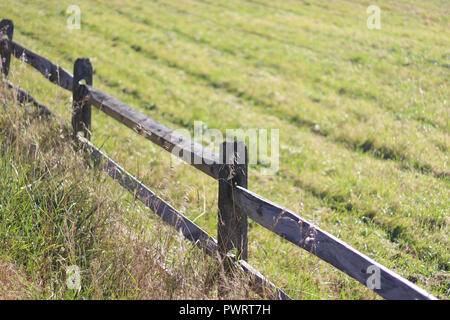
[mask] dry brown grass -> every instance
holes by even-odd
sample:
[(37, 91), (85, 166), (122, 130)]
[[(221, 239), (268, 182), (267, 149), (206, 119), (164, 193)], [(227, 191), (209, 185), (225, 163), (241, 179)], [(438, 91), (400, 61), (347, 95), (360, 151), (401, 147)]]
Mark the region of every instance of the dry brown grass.
[[(9, 261), (0, 263), (0, 298), (7, 299), (217, 299), (216, 280), (223, 277), (217, 261), (205, 255), (152, 215), (150, 211), (137, 202), (103, 173), (99, 171), (82, 151), (74, 151), (68, 126), (53, 119), (40, 117), (33, 106), (19, 104), (10, 90), (2, 86), (0, 90), (0, 103), (2, 110), (0, 121), (0, 135), (3, 163), (7, 164), (1, 173), (7, 177), (9, 165), (15, 169), (11, 170), (13, 185), (0, 185), (0, 255), (7, 256)], [(241, 274), (232, 279), (222, 279), (224, 286), (228, 287), (232, 299), (253, 298)], [(81, 270), (81, 287), (79, 291), (68, 289), (66, 282), (66, 267), (77, 264)], [(7, 232), (12, 226), (16, 227), (13, 234)], [(27, 286), (40, 289), (27, 290)], [(23, 189), (28, 192), (14, 192)], [(25, 234), (22, 229), (29, 230)]]
[(0, 300), (12, 300), (25, 299), (29, 298), (30, 294), (28, 290), (28, 282), (26, 278), (26, 274), (19, 268), (9, 261), (5, 261), (0, 259)]

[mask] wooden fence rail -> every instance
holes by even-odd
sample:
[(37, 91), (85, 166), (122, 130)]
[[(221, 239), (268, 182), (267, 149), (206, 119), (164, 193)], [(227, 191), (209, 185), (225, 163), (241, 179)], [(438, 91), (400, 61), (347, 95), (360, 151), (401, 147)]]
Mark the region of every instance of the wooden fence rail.
[[(349, 275), (364, 285), (369, 286), (374, 292), (387, 299), (426, 299), (433, 298), (430, 294), (350, 246), (289, 210), (241, 187), (237, 187), (238, 206), (253, 220), (269, 230), (298, 246), (304, 249)], [(376, 272), (379, 277), (379, 286), (372, 286), (370, 279)]]
[[(268, 292), (272, 292), (271, 298), (290, 299), (288, 295), (274, 285), (247, 263), (247, 216), (259, 224), (290, 242), (304, 249), (344, 272), (386, 299), (437, 299), (432, 295), (328, 233), (291, 211), (252, 192), (247, 189), (248, 174), (246, 160), (244, 164), (230, 163), (224, 160), (237, 157), (237, 142), (223, 142), (220, 157), (208, 149), (188, 139), (114, 98), (92, 87), (92, 67), (87, 59), (78, 59), (74, 68), (75, 79), (70, 73), (48, 60), (12, 41), (13, 23), (9, 20), (1, 20), (0, 28), (0, 51), (3, 73), (7, 76), (11, 54), (34, 67), (50, 81), (74, 93), (74, 116), (73, 120), (74, 136), (96, 157), (103, 160), (105, 171), (165, 221), (182, 232), (183, 235), (210, 254), (219, 254), (223, 263), (228, 263), (249, 275), (257, 292), (266, 296)], [(90, 132), (90, 110), (89, 103), (119, 122), (218, 181), (219, 185), (219, 193), (218, 242), (199, 227), (157, 196), (145, 186), (119, 166), (89, 142)], [(225, 154), (226, 146), (232, 144), (232, 154)], [(32, 101), (37, 101), (20, 88), (23, 95)], [(239, 256), (232, 255), (229, 251), (235, 247)], [(86, 139), (78, 135), (78, 131), (84, 131)], [(81, 84), (79, 79), (85, 79), (87, 84)], [(246, 150), (242, 156), (247, 160)]]
[(89, 95), (89, 102), (100, 110), (149, 140), (180, 158), (213, 178), (218, 179), (219, 163), (218, 156), (201, 145), (186, 138), (175, 131), (164, 126), (138, 111), (99, 90), (86, 85)]
[[(223, 261), (219, 253), (217, 241), (189, 219), (180, 213), (116, 163), (110, 158), (96, 147), (88, 140), (78, 134), (76, 138), (80, 143), (83, 151), (88, 152), (96, 162), (100, 162), (99, 167), (111, 176), (111, 177), (145, 205), (159, 216), (167, 223), (178, 231), (188, 240), (211, 256)], [(245, 261), (229, 253), (227, 262), (231, 262), (233, 271), (240, 271), (248, 276), (250, 286), (256, 293), (265, 298), (283, 300), (292, 300), (282, 289), (277, 287), (259, 272)], [(14, 85), (9, 81), (5, 79), (3, 81), (16, 95), (17, 100), (22, 103), (32, 103), (41, 111), (41, 115), (49, 116), (50, 115), (57, 119), (61, 123), (65, 122), (59, 118), (40, 102), (23, 89)]]
[(25, 48), (11, 40), (7, 41), (3, 41), (1, 45), (6, 45), (6, 50), (8, 51), (18, 59), (27, 63), (32, 66), (42, 74), (46, 78), (51, 82), (69, 91), (72, 91), (73, 80), (73, 76), (68, 72), (64, 69), (44, 58), (35, 53), (30, 50)]

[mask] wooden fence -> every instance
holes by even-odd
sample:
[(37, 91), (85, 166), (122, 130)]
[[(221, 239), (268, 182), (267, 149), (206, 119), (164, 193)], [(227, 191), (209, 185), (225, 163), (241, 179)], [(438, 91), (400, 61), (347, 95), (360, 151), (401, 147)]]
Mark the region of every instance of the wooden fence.
[[(51, 82), (73, 93), (73, 110), (72, 123), (74, 136), (94, 158), (101, 161), (102, 167), (109, 175), (170, 225), (179, 231), (189, 240), (208, 254), (217, 257), (227, 271), (238, 269), (249, 276), (251, 286), (262, 296), (274, 299), (291, 299), (288, 295), (247, 263), (247, 217), (281, 237), (311, 253), (352, 277), (386, 299), (437, 299), (432, 295), (328, 233), (286, 208), (270, 201), (247, 189), (248, 179), (248, 159), (247, 150), (243, 142), (223, 142), (219, 155), (190, 140), (92, 86), (92, 67), (88, 58), (77, 59), (74, 65), (74, 75), (48, 60), (12, 40), (14, 27), (12, 21), (4, 19), (0, 23), (0, 51), (2, 71), (6, 78), (9, 71), (11, 55), (32, 66)], [(167, 203), (97, 148), (89, 141), (91, 129), (91, 104), (98, 109), (169, 152), (177, 150), (174, 154), (217, 181), (219, 185), (218, 218), (218, 240), (214, 239), (198, 226)], [(17, 89), (19, 100), (32, 102), (46, 114), (52, 114), (49, 110), (24, 90), (5, 80), (9, 87)], [(371, 281), (377, 276), (377, 286)], [(236, 249), (236, 254), (230, 254), (231, 249)], [(79, 134), (80, 130), (84, 133), (84, 138)], [(246, 159), (242, 163), (235, 160)], [(80, 80), (85, 80), (86, 84), (82, 84)]]

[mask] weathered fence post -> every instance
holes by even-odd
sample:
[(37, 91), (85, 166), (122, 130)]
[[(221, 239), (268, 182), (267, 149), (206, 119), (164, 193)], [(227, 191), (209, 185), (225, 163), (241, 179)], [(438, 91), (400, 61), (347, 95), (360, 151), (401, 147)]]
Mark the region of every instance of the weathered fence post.
[(88, 58), (80, 58), (75, 61), (74, 68), (73, 86), (72, 90), (73, 94), (73, 111), (72, 118), (73, 134), (75, 138), (79, 131), (83, 131), (85, 139), (90, 140), (91, 122), (91, 106), (88, 101), (89, 95), (87, 88), (79, 83), (81, 80), (85, 80), (87, 85), (92, 86), (93, 70), (92, 66)]
[[(4, 41), (0, 47), (1, 72), (2, 71), (5, 76), (8, 76), (10, 67), (11, 55), (11, 54), (8, 49), (7, 45), (9, 45), (5, 42)], [(12, 20), (7, 19), (3, 19), (0, 23), (0, 38), (6, 35), (9, 40), (12, 40), (13, 37), (14, 27)]]
[[(219, 172), (219, 184), (218, 205), (219, 209), (218, 220), (218, 247), (223, 263), (224, 270), (226, 274), (230, 274), (232, 270), (232, 262), (227, 255), (229, 251), (234, 250), (237, 258), (243, 260), (247, 260), (248, 256), (248, 243), (247, 231), (248, 225), (246, 212), (244, 212), (235, 204), (235, 186), (248, 187), (248, 158), (247, 149), (244, 142), (240, 141), (234, 141), (232, 142), (223, 142), (220, 151), (220, 158), (221, 162)], [(219, 284), (219, 296), (225, 296), (228, 290)]]

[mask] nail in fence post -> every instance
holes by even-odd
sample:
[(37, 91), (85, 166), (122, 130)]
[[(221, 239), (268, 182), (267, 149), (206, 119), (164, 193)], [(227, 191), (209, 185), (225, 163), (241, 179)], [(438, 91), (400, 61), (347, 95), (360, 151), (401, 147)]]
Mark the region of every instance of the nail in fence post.
[[(231, 262), (227, 257), (227, 253), (231, 250), (236, 249), (236, 258), (243, 260), (247, 260), (248, 256), (248, 243), (247, 231), (248, 225), (246, 212), (242, 211), (235, 203), (235, 187), (240, 186), (246, 188), (248, 187), (248, 158), (247, 149), (244, 142), (240, 141), (223, 142), (220, 151), (221, 167), (219, 171), (219, 184), (218, 205), (219, 209), (218, 222), (218, 248), (222, 258), (225, 274), (231, 274)], [(219, 296), (225, 296), (227, 289), (221, 288), (219, 283)]]
[(90, 140), (91, 122), (91, 106), (88, 100), (88, 92), (87, 88), (79, 83), (81, 80), (85, 80), (87, 85), (92, 86), (93, 70), (92, 66), (88, 58), (80, 58), (75, 61), (74, 67), (73, 90), (73, 111), (72, 118), (73, 134), (75, 138), (79, 131), (83, 131), (85, 139)]
[[(7, 48), (8, 43), (4, 42), (3, 42), (1, 48), (0, 46), (0, 51), (1, 69), (4, 75), (8, 77), (10, 67), (11, 55)], [(14, 27), (12, 20), (7, 19), (3, 19), (0, 23), (0, 38), (6, 35), (9, 40), (12, 40), (13, 37)]]

